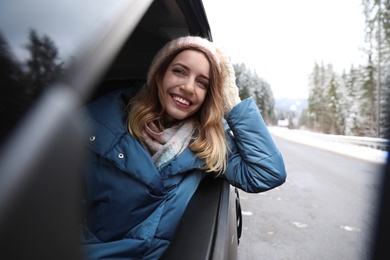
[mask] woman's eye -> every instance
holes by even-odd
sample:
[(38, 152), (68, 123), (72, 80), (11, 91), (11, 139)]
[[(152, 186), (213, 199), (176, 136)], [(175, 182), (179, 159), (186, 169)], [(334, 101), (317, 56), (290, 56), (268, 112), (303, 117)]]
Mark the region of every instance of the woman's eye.
[(173, 72), (179, 74), (184, 74), (184, 72), (180, 69), (175, 68), (174, 67)]
[(209, 83), (205, 81), (198, 81), (204, 88), (208, 88), (209, 87)]

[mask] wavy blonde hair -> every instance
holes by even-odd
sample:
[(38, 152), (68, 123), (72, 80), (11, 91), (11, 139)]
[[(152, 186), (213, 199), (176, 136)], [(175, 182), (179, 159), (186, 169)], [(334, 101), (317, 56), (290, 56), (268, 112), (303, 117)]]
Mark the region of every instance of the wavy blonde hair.
[[(210, 63), (210, 78), (209, 87), (204, 102), (198, 111), (190, 117), (195, 121), (195, 130), (192, 141), (189, 147), (197, 157), (205, 160), (205, 164), (202, 169), (208, 172), (223, 173), (226, 167), (227, 155), (227, 144), (222, 120), (224, 115), (224, 108), (222, 79), (218, 64), (205, 52), (193, 46), (176, 50), (171, 53), (165, 58), (148, 78), (148, 83), (142, 89), (128, 104), (128, 132), (135, 138), (142, 140), (142, 130), (147, 123), (152, 121), (159, 120), (164, 112), (164, 106), (165, 100), (159, 98), (164, 96), (160, 87), (165, 73), (173, 59), (181, 52), (188, 49), (203, 52)], [(161, 100), (161, 102), (156, 102), (156, 100)]]

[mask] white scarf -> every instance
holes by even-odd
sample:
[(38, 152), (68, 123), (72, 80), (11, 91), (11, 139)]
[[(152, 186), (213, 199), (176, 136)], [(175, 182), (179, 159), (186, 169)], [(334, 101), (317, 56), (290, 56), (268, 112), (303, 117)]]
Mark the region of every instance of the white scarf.
[(194, 131), (194, 125), (193, 121), (189, 120), (184, 123), (179, 124), (167, 129), (161, 132), (153, 122), (148, 123), (144, 128), (142, 133), (144, 146), (145, 146), (151, 155), (156, 168), (160, 171), (171, 161), (183, 152), (188, 146), (191, 140), (192, 135)]

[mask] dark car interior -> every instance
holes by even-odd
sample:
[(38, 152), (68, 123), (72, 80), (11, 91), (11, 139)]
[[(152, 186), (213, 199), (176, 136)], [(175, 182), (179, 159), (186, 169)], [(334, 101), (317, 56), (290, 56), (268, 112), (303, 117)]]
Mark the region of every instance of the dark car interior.
[[(73, 65), (35, 100), (33, 110), (27, 106), (19, 121), (10, 126), (0, 150), (0, 259), (83, 259), (79, 246), (77, 224), (82, 213), (79, 202), (80, 196), (80, 174), (83, 163), (84, 148), (81, 144), (81, 139), (84, 133), (73, 113), (80, 106), (108, 92), (121, 87), (136, 87), (144, 84), (148, 68), (156, 52), (168, 41), (182, 35), (195, 35), (205, 37), (212, 40), (210, 29), (202, 2), (181, 0), (157, 0), (150, 4), (142, 1), (137, 6), (129, 4), (129, 10), (124, 12), (113, 21), (114, 26), (104, 30), (80, 56)], [(236, 259), (241, 227), (241, 213), (238, 194), (226, 181), (209, 177), (205, 179), (194, 196), (183, 218), (176, 236), (163, 259)], [(140, 12), (142, 19), (135, 25), (130, 25), (129, 14)], [(19, 99), (24, 100), (21, 92)], [(232, 243), (231, 236), (236, 238)]]

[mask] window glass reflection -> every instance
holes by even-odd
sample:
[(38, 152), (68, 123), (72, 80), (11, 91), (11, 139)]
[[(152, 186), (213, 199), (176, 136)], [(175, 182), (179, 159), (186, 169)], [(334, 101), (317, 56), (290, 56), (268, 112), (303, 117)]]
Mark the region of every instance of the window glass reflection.
[(22, 0), (3, 0), (0, 6), (0, 86), (1, 90), (0, 99), (0, 118), (1, 122), (0, 135), (0, 144), (18, 122), (44, 89), (48, 87), (78, 58), (77, 54), (80, 50), (81, 44), (95, 35), (114, 18), (115, 14), (127, 0), (114, 1), (94, 0), (75, 1), (67, 0), (40, 0), (34, 1)]

